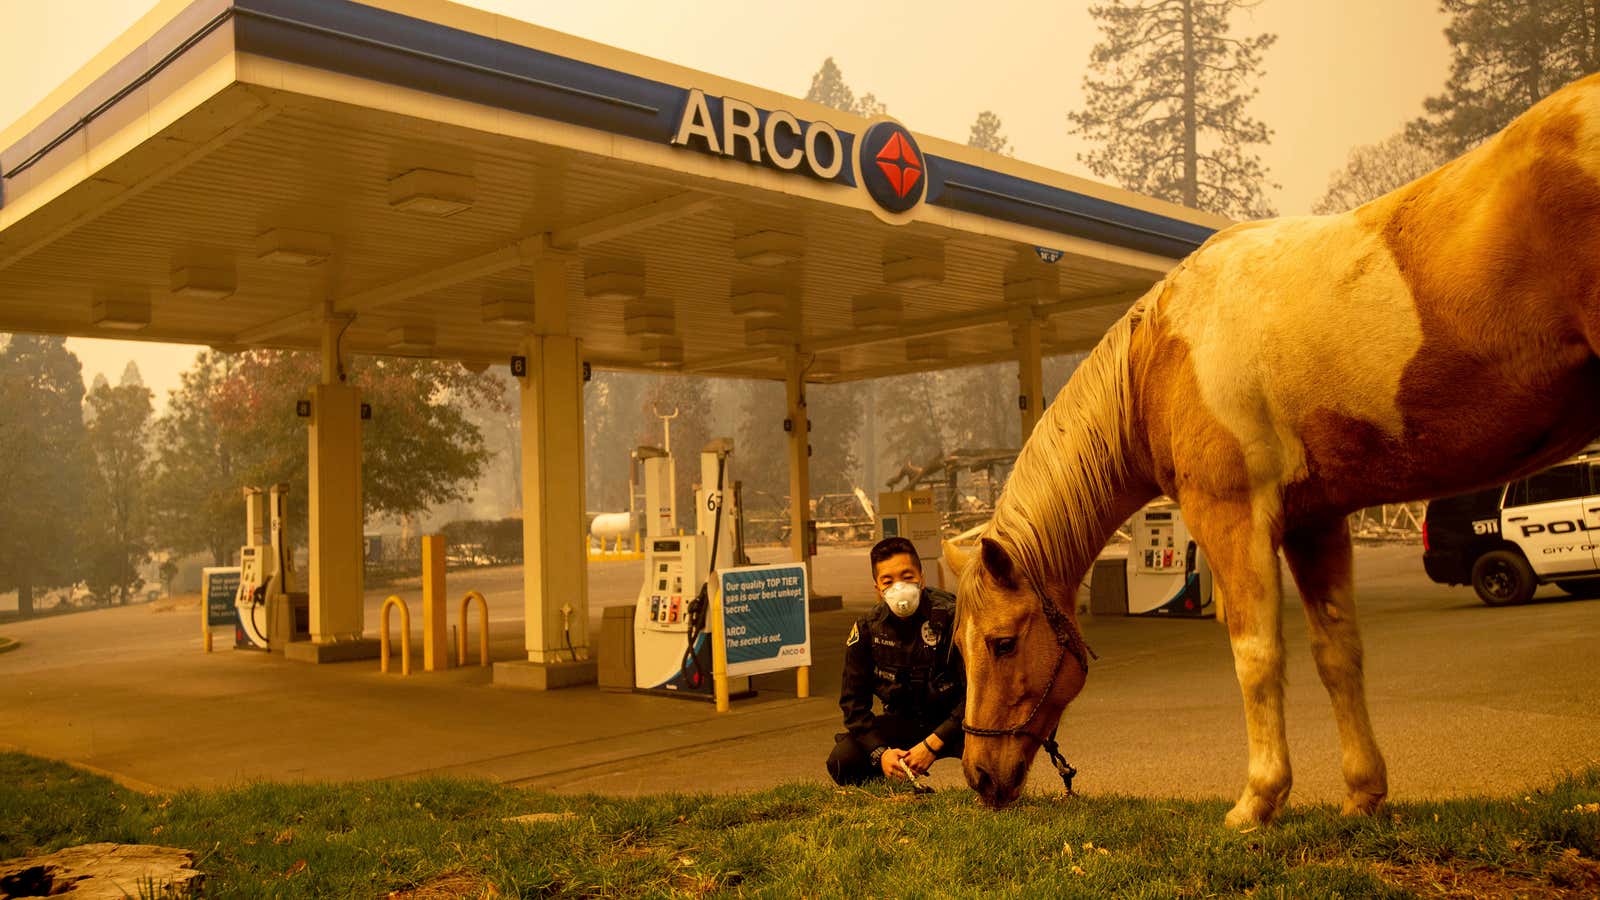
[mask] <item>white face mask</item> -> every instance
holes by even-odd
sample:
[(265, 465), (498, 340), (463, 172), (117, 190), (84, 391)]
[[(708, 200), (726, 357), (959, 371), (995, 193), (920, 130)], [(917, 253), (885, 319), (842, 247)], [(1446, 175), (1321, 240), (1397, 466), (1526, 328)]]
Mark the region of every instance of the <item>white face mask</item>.
[(899, 618), (907, 618), (919, 608), (922, 589), (919, 585), (913, 582), (899, 581), (885, 589), (882, 596), (890, 611)]

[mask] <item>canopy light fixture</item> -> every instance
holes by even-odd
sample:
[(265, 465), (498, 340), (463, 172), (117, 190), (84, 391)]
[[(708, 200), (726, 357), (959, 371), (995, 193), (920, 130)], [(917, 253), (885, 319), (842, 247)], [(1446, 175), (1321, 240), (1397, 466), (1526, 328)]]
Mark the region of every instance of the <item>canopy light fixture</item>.
[(197, 300), (221, 300), (233, 294), (236, 288), (235, 271), (230, 267), (201, 267), (189, 266), (175, 269), (171, 277), (171, 288), (174, 295)]
[(129, 331), (141, 330), (151, 324), (151, 305), (149, 299), (145, 297), (122, 295), (95, 296), (91, 304), (90, 320), (92, 324), (102, 328)]
[(644, 338), (641, 343), (644, 354), (644, 365), (656, 368), (671, 368), (681, 365), (683, 361), (683, 344), (681, 338), (674, 336), (650, 336)]
[(804, 240), (800, 235), (768, 230), (755, 232), (734, 239), (732, 247), (735, 258), (746, 264), (767, 267), (782, 265), (800, 260), (803, 256)]
[(914, 256), (894, 259), (885, 259), (883, 266), (883, 278), (885, 283), (901, 289), (916, 289), (943, 282), (945, 268), (942, 258), (920, 257)]
[(434, 347), (436, 334), (435, 327), (430, 324), (411, 324), (397, 326), (388, 330), (388, 349), (399, 351), (427, 351)]
[(754, 347), (792, 346), (796, 342), (794, 332), (788, 324), (771, 318), (745, 320), (745, 339), (747, 344)]
[(762, 291), (751, 291), (730, 296), (730, 307), (734, 315), (751, 318), (777, 318), (783, 316), (789, 306), (785, 294)]
[(645, 291), (644, 267), (640, 260), (593, 260), (586, 265), (585, 294), (590, 299), (605, 301), (620, 301), (641, 298)]
[(521, 325), (532, 324), (535, 320), (535, 304), (533, 300), (523, 297), (501, 296), (485, 297), (481, 305), (481, 319), (483, 323), (497, 325)]
[(332, 239), (330, 235), (314, 232), (280, 228), (270, 230), (258, 236), (256, 249), (259, 260), (276, 264), (294, 266), (314, 266), (325, 262), (332, 254)]
[(789, 307), (787, 287), (782, 278), (770, 273), (735, 276), (730, 291), (730, 308), (735, 315), (754, 318), (783, 316)]
[(475, 197), (475, 181), (471, 176), (419, 168), (389, 180), (389, 204), (393, 209), (438, 217), (452, 216), (472, 207)]
[(624, 309), (624, 332), (627, 337), (669, 337), (675, 333), (675, 319), (673, 307), (670, 300), (650, 298), (627, 300)]
[(901, 298), (894, 294), (879, 293), (856, 296), (852, 303), (852, 324), (857, 329), (867, 331), (881, 331), (896, 328), (901, 324), (903, 305)]

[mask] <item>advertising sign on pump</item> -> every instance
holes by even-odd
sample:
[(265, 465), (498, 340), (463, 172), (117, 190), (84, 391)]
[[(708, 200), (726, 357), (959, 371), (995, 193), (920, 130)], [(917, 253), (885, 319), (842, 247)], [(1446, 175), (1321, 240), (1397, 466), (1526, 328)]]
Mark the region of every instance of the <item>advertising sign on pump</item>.
[(730, 569), (720, 572), (724, 635), (726, 643), (728, 675), (734, 677), (772, 672), (811, 664), (808, 604), (809, 594), (805, 565), (779, 564)]

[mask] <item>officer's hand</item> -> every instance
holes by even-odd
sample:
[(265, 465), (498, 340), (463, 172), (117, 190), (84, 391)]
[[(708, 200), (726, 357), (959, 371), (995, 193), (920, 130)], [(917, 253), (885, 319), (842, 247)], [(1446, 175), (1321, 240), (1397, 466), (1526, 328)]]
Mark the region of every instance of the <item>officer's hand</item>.
[(925, 775), (937, 758), (925, 742), (919, 742), (906, 753), (907, 762), (911, 769), (919, 775)]
[(894, 748), (887, 748), (881, 757), (880, 764), (885, 777), (893, 779), (901, 779), (905, 777), (899, 766), (900, 759), (906, 756), (906, 751)]

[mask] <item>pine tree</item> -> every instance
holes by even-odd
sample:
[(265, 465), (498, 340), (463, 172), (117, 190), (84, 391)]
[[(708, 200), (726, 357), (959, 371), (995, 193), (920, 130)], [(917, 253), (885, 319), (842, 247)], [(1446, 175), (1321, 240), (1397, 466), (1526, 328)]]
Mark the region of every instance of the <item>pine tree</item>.
[(814, 75), (805, 99), (846, 112), (851, 112), (867, 118), (883, 116), (888, 114), (887, 106), (871, 93), (864, 94), (858, 98), (844, 80), (841, 70), (831, 56), (825, 59), (822, 65)]
[(1091, 52), (1090, 74), (1084, 78), (1085, 109), (1068, 114), (1074, 132), (1098, 146), (1080, 159), (1096, 175), (1146, 195), (1237, 218), (1260, 218), (1274, 214), (1265, 192), (1280, 187), (1270, 182), (1264, 164), (1251, 147), (1268, 143), (1272, 132), (1262, 123), (1246, 115), (1246, 106), (1259, 90), (1252, 84), (1260, 75), (1261, 55), (1277, 38), (1270, 34), (1233, 38), (1229, 20), (1234, 10), (1252, 5), (1244, 0), (1112, 0), (1089, 9), (1102, 31), (1102, 39)]
[(1451, 73), (1444, 93), (1424, 100), (1425, 114), (1407, 125), (1407, 137), (1448, 157), (1462, 153), (1493, 134), (1546, 95), (1582, 76), (1600, 70), (1600, 0), (1442, 0), (1441, 9), (1452, 17), (1444, 33), (1452, 47)]
[(1008, 156), (1013, 155), (1013, 149), (1009, 141), (1001, 132), (1002, 123), (1000, 117), (992, 111), (986, 110), (979, 114), (971, 128), (968, 141), (969, 146)]
[(837, 109), (847, 111), (855, 107), (855, 98), (853, 92), (844, 81), (842, 72), (830, 55), (823, 62), (818, 71), (813, 75), (810, 87), (804, 99)]

